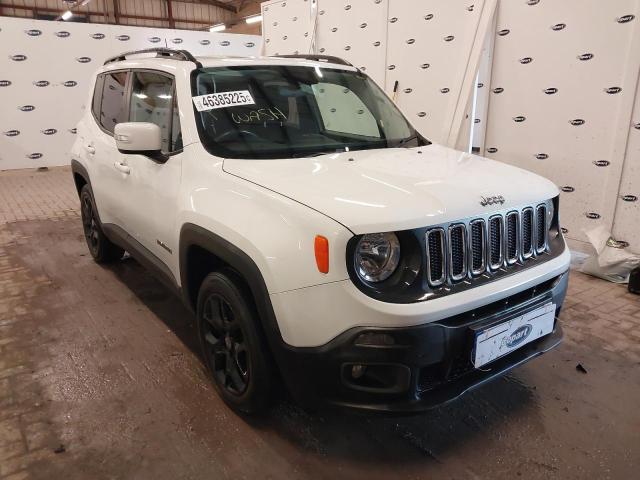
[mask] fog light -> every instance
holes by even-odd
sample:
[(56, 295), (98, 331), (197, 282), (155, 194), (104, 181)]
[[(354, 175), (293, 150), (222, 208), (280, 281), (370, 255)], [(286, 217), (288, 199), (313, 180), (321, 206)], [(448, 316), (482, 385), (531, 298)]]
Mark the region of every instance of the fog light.
[(351, 370), (351, 374), (354, 379), (358, 379), (362, 377), (365, 374), (366, 370), (366, 366), (362, 365), (353, 365)]

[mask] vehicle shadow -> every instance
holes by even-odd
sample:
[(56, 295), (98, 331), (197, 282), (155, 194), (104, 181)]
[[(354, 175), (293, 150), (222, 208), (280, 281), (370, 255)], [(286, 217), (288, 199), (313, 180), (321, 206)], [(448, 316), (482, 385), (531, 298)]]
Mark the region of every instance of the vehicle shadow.
[[(491, 435), (512, 418), (525, 415), (537, 405), (535, 388), (527, 385), (521, 373), (516, 373), (495, 380), (455, 401), (420, 415), (403, 416), (362, 415), (330, 410), (310, 413), (302, 409), (285, 397), (264, 417), (243, 417), (244, 421), (272, 445), (284, 444), (298, 453), (307, 453), (341, 459), (353, 463), (391, 467), (399, 462), (412, 464), (439, 463), (446, 457), (470, 443)], [(133, 259), (128, 259), (108, 267), (117, 277), (143, 303), (178, 337), (183, 344), (201, 359), (194, 317), (173, 294)]]

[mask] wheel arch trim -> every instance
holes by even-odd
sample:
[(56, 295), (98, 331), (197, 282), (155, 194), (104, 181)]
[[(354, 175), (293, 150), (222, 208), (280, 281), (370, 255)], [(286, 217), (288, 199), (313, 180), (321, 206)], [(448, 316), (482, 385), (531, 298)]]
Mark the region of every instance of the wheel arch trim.
[(260, 322), (272, 350), (283, 341), (271, 302), (266, 283), (259, 268), (250, 256), (233, 244), (220, 236), (195, 224), (186, 223), (181, 227), (179, 241), (179, 268), (183, 299), (195, 311), (193, 299), (197, 297), (197, 291), (192, 291), (196, 288), (189, 283), (189, 251), (191, 247), (198, 247), (203, 250), (218, 258), (240, 275), (247, 285), (257, 311)]
[(71, 163), (71, 168), (74, 181), (78, 195), (80, 195), (80, 190), (79, 186), (76, 180), (76, 175), (80, 175), (91, 188), (91, 183), (89, 174), (85, 166), (81, 164), (78, 160), (72, 158)]

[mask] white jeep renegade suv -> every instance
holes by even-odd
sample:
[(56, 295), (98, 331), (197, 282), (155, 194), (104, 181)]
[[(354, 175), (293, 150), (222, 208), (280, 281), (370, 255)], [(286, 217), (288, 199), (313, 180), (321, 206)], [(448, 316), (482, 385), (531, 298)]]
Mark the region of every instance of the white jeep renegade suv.
[(280, 381), (298, 402), (311, 407), (329, 405), (369, 410), (416, 412), (444, 403), (558, 345), (563, 334), (556, 319), (566, 292), (569, 254), (558, 224), (558, 189), (550, 182), (527, 171), (434, 144), (423, 138), (368, 76), (339, 58), (323, 56), (252, 58), (195, 58), (186, 51), (155, 49), (124, 54), (107, 61), (97, 74), (72, 152), (72, 171), (81, 200), (84, 231), (90, 252), (97, 262), (118, 261), (125, 251), (156, 273), (196, 314), (203, 355), (219, 394), (235, 409), (250, 413), (264, 408)]

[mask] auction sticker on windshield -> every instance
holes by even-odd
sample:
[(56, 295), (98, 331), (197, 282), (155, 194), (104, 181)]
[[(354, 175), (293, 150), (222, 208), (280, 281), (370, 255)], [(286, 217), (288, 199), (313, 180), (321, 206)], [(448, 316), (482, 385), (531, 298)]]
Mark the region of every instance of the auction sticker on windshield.
[(254, 105), (255, 102), (249, 91), (245, 90), (233, 91), (216, 93), (192, 97), (194, 104), (199, 112), (222, 108), (226, 108), (235, 106), (250, 105)]

